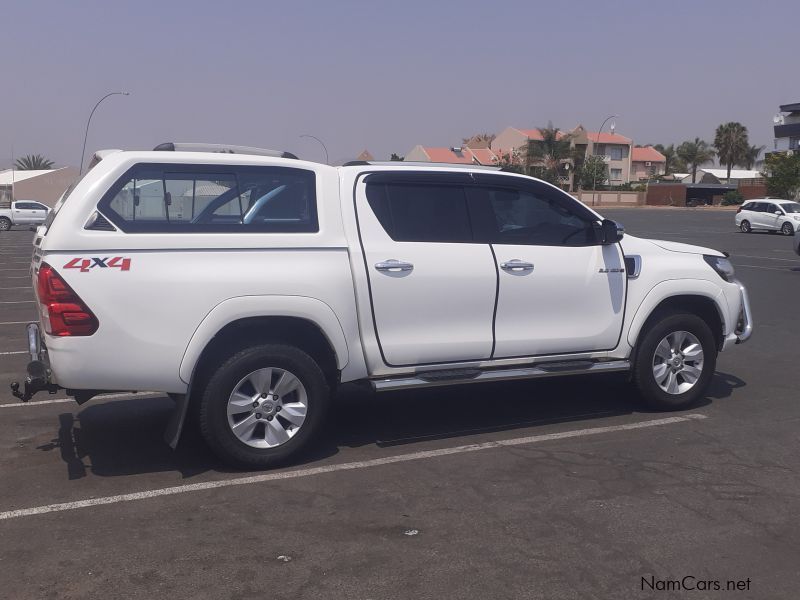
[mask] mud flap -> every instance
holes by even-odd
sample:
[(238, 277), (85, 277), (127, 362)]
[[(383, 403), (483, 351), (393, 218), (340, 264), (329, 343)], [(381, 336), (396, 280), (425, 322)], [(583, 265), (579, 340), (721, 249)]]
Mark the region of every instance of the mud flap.
[(174, 450), (177, 446), (185, 420), (189, 403), (188, 389), (186, 394), (170, 394), (170, 397), (175, 401), (175, 405), (174, 409), (164, 433), (164, 441)]

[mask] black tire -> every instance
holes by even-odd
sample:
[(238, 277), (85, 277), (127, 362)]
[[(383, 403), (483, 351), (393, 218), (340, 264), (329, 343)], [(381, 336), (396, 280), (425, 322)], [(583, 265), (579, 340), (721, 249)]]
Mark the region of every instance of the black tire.
[[(706, 322), (694, 314), (678, 312), (665, 312), (654, 320), (641, 335), (636, 357), (633, 374), (633, 380), (645, 403), (650, 407), (657, 410), (681, 410), (691, 405), (704, 395), (715, 372), (717, 348), (713, 334)], [(680, 331), (689, 332), (697, 338), (702, 348), (704, 361), (700, 376), (692, 387), (684, 393), (670, 394), (660, 388), (653, 372), (653, 363), (656, 347), (668, 334)]]
[[(324, 375), (318, 364), (306, 353), (295, 347), (278, 344), (264, 344), (245, 348), (229, 357), (213, 373), (202, 391), (199, 401), (199, 422), (201, 434), (214, 453), (225, 461), (236, 466), (250, 468), (262, 468), (275, 466), (286, 461), (304, 448), (314, 439), (321, 428), (330, 400), (330, 391)], [(305, 420), (295, 435), (281, 445), (271, 448), (255, 448), (238, 439), (229, 426), (227, 414), (228, 399), (242, 378), (252, 372), (267, 367), (280, 368), (294, 374), (304, 387), (307, 395), (307, 410)]]
[(0, 217), (0, 231), (9, 231), (12, 225), (11, 221), (7, 218), (5, 217)]
[(781, 232), (782, 234), (788, 236), (793, 236), (794, 234), (794, 229), (791, 223), (787, 222), (786, 222), (782, 225)]
[(744, 233), (750, 233), (752, 230), (750, 222), (747, 220), (743, 220), (740, 224), (740, 230)]

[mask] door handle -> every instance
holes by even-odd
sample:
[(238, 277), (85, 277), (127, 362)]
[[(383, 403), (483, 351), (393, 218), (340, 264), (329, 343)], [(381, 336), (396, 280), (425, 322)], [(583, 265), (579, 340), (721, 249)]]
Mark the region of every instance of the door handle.
[(534, 265), (531, 263), (519, 260), (520, 259), (515, 259), (505, 262), (500, 265), (502, 269), (511, 272), (516, 272), (531, 271), (534, 269)]
[(412, 263), (391, 259), (376, 263), (374, 266), (376, 270), (383, 272), (403, 272), (412, 271), (414, 267)]

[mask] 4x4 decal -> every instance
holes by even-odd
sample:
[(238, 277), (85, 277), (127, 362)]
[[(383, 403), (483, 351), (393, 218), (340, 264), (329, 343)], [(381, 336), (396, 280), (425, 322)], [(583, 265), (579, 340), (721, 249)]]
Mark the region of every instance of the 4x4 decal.
[(117, 256), (113, 257), (105, 257), (101, 258), (97, 257), (87, 258), (74, 258), (62, 267), (65, 269), (78, 269), (82, 272), (87, 272), (95, 267), (104, 268), (118, 268), (122, 271), (126, 271), (130, 270), (131, 258)]

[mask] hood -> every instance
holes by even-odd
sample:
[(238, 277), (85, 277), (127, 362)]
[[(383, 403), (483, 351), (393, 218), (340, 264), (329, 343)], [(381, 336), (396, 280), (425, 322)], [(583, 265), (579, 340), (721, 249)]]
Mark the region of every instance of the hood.
[(709, 248), (676, 242), (657, 240), (650, 240), (656, 245), (666, 250), (676, 252), (695, 254), (702, 254), (721, 257), (725, 256), (722, 252)]
[(654, 246), (666, 251), (704, 255), (725, 256), (722, 252), (708, 248), (676, 242), (660, 240), (652, 240), (640, 238), (626, 234), (621, 241), (621, 243), (624, 253), (628, 255), (645, 253), (649, 250), (652, 251)]

